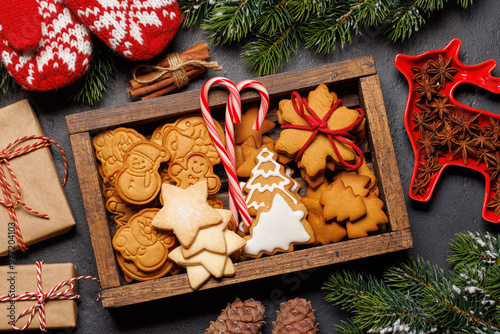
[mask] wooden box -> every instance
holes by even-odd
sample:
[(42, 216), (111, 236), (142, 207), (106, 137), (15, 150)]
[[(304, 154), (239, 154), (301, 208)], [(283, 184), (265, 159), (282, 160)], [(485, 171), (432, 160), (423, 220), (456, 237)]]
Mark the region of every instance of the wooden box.
[[(291, 252), (236, 263), (236, 276), (219, 279), (212, 278), (199, 289), (208, 289), (257, 279), (405, 249), (412, 247), (410, 227), (378, 77), (372, 56), (264, 77), (257, 79), (267, 88), (272, 100), (268, 118), (275, 121), (279, 99), (290, 98), (292, 92), (306, 93), (323, 83), (338, 94), (346, 106), (364, 108), (367, 119), (367, 139), (363, 151), (366, 159), (379, 181), (380, 197), (384, 202), (389, 222), (380, 233), (363, 238), (348, 240), (322, 246), (304, 248)], [(200, 90), (193, 90), (145, 101), (69, 115), (66, 119), (71, 141), (99, 276), (103, 288), (102, 299), (104, 307), (116, 307), (193, 292), (188, 282), (187, 274), (169, 276), (151, 281), (126, 284), (116, 260), (111, 242), (114, 231), (105, 207), (105, 200), (102, 194), (102, 184), (92, 142), (92, 137), (103, 130), (121, 126), (132, 127), (142, 131), (151, 131), (165, 121), (187, 113), (200, 112), (199, 100)], [(222, 120), (227, 97), (227, 90), (213, 88), (209, 96), (209, 103), (216, 118)], [(260, 101), (259, 95), (253, 90), (245, 90), (242, 94), (242, 105)]]

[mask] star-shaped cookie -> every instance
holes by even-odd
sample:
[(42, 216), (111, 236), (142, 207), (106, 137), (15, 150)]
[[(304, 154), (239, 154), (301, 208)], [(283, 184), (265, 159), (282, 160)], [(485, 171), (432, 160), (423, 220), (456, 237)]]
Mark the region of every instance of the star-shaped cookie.
[(231, 230), (226, 229), (224, 232), (224, 236), (226, 244), (226, 250), (225, 254), (219, 254), (204, 250), (193, 256), (186, 259), (182, 254), (181, 245), (168, 254), (171, 260), (187, 269), (188, 277), (190, 284), (193, 289), (196, 289), (212, 276), (219, 278), (225, 276), (233, 275), (235, 271), (232, 261), (228, 256), (245, 246), (246, 241)]
[(226, 250), (227, 250), (224, 232), (227, 228), (232, 218), (232, 210), (214, 209), (221, 214), (222, 218), (221, 223), (204, 228), (199, 230), (195, 240), (189, 248), (182, 247), (181, 250), (184, 258), (188, 258), (204, 250), (220, 254), (226, 254)]
[(262, 138), (263, 135), (271, 130), (275, 127), (275, 123), (269, 120), (265, 119), (262, 124), (262, 125), (258, 131), (254, 130), (253, 127), (254, 123), (259, 111), (258, 107), (251, 107), (242, 115), (241, 122), (234, 125), (235, 140), (235, 144), (240, 144), (244, 142), (248, 137), (253, 136), (255, 139), (257, 146), (258, 147), (262, 146), (263, 141)]
[(151, 223), (155, 228), (169, 230), (173, 230), (182, 246), (189, 247), (194, 241), (199, 229), (220, 223), (223, 220), (221, 214), (214, 209), (207, 203), (208, 189), (206, 179), (184, 189), (165, 183), (162, 186), (162, 195), (163, 207), (154, 218)]

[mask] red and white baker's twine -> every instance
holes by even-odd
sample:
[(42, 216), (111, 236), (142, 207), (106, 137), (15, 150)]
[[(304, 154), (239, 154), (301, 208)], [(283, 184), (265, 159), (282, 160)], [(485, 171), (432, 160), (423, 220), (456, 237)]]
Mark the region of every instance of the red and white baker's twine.
[[(15, 209), (18, 204), (22, 206), (31, 213), (42, 218), (49, 218), (48, 215), (39, 212), (33, 209), (21, 200), (21, 194), (20, 185), (16, 176), (8, 160), (10, 160), (44, 147), (49, 147), (53, 144), (59, 149), (62, 155), (64, 163), (64, 176), (62, 184), (65, 185), (67, 178), (67, 163), (65, 154), (59, 144), (50, 138), (43, 136), (32, 135), (19, 138), (7, 145), (7, 147), (0, 151), (0, 164), (4, 163), (14, 183), (14, 187), (9, 183), (4, 171), (0, 166), (0, 185), (3, 195), (3, 200), (0, 198), (0, 204), (6, 207), (9, 213), (10, 219), (14, 224), (16, 239), (22, 251), (26, 251), (28, 248), (24, 242)], [(29, 140), (39, 140), (22, 147), (14, 148), (15, 146)]]
[[(229, 207), (233, 214), (233, 218), (238, 225), (238, 212), (241, 217), (243, 224), (247, 226), (251, 226), (251, 219), (236, 173), (235, 149), (234, 136), (234, 123), (241, 123), (241, 104), (240, 91), (247, 88), (252, 88), (257, 90), (261, 97), (261, 104), (258, 116), (253, 127), (255, 130), (259, 130), (264, 120), (268, 110), (269, 102), (269, 97), (267, 91), (263, 85), (257, 81), (249, 80), (243, 81), (236, 85), (226, 78), (220, 77), (214, 77), (206, 82), (203, 87), (200, 96), (200, 103), (201, 111), (211, 137), (220, 156), (228, 177), (229, 199)], [(230, 92), (226, 109), (225, 124), (226, 146), (223, 145), (222, 140), (219, 135), (209, 109), (208, 97), (208, 93), (211, 87), (218, 84), (224, 85)]]
[[(365, 134), (365, 128), (363, 127), (361, 139), (357, 140), (355, 136), (348, 132), (360, 124), (364, 118), (365, 114), (364, 110), (360, 108), (355, 108), (359, 113), (358, 118), (352, 123), (346, 127), (333, 130), (328, 128), (328, 119), (336, 109), (343, 104), (339, 98), (322, 118), (317, 115), (315, 111), (310, 108), (305, 98), (301, 98), (297, 92), (292, 92), (292, 104), (295, 110), (309, 125), (283, 124), (281, 129), (296, 129), (312, 131), (311, 135), (305, 144), (304, 144), (295, 157), (295, 162), (298, 162), (306, 149), (320, 131), (327, 136), (341, 164), (346, 167), (354, 169), (358, 169), (364, 162), (364, 157), (362, 152), (358, 145), (364, 140)], [(359, 160), (355, 165), (351, 164), (344, 160), (338, 149), (334, 139), (339, 142), (352, 148), (359, 155)], [(308, 116), (304, 111), (304, 106), (312, 116)]]
[[(36, 262), (37, 278), (37, 293), (29, 292), (12, 297), (8, 296), (0, 296), (0, 302), (13, 301), (36, 301), (35, 304), (18, 315), (13, 322), (12, 327), (14, 330), (21, 331), (27, 328), (31, 323), (36, 313), (39, 313), (40, 330), (45, 333), (47, 332), (45, 313), (45, 303), (49, 300), (75, 300), (80, 298), (81, 295), (70, 293), (74, 286), (74, 282), (83, 279), (87, 279), (96, 281), (100, 283), (99, 279), (91, 276), (79, 276), (63, 281), (55, 286), (46, 293), (42, 289), (41, 273), (44, 262)], [(28, 321), (23, 327), (16, 327), (17, 321), (26, 314), (30, 314)], [(60, 292), (56, 292), (65, 285), (69, 285), (66, 289)], [(101, 290), (100, 287), (97, 300), (100, 301)]]

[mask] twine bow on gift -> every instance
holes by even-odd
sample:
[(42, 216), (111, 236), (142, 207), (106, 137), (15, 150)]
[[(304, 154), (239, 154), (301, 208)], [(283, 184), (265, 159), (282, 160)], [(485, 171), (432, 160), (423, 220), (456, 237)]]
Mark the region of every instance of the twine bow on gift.
[[(341, 164), (345, 167), (356, 169), (360, 167), (364, 161), (364, 157), (362, 152), (358, 145), (364, 140), (365, 132), (364, 126), (361, 137), (358, 141), (355, 136), (348, 132), (361, 123), (365, 115), (364, 109), (356, 108), (359, 113), (359, 117), (352, 123), (346, 127), (338, 129), (328, 129), (328, 119), (339, 106), (340, 108), (342, 101), (338, 99), (321, 119), (314, 110), (308, 106), (307, 98), (302, 98), (295, 90), (292, 94), (292, 104), (295, 110), (309, 125), (289, 124), (281, 125), (282, 129), (295, 129), (312, 131), (311, 135), (296, 155), (295, 162), (299, 161), (302, 155), (307, 148), (313, 141), (318, 133), (322, 133), (327, 136)], [(340, 153), (334, 140), (353, 148), (360, 158), (357, 164), (354, 165), (347, 162)], [(304, 106), (312, 116), (312, 117), (304, 113)]]
[[(42, 279), (41, 277), (43, 261), (36, 262), (37, 280), (37, 293), (29, 292), (11, 297), (9, 296), (0, 296), (0, 302), (13, 301), (36, 301), (35, 304), (18, 315), (14, 320), (11, 327), (15, 330), (21, 331), (27, 328), (31, 323), (36, 313), (39, 313), (40, 330), (45, 333), (47, 332), (45, 313), (45, 302), (51, 300), (75, 300), (80, 298), (80, 295), (71, 293), (70, 292), (74, 287), (74, 282), (78, 280), (87, 279), (93, 280), (100, 283), (99, 279), (91, 276), (78, 276), (61, 282), (45, 293), (42, 288)], [(30, 314), (28, 321), (23, 327), (16, 327), (17, 321), (26, 314)], [(66, 289), (60, 292), (57, 291), (67, 284), (68, 286)], [(101, 291), (99, 287), (99, 291), (97, 301), (100, 301)]]
[[(48, 137), (42, 136), (32, 135), (19, 138), (7, 145), (4, 149), (0, 151), (0, 185), (3, 195), (3, 200), (0, 198), (0, 204), (6, 207), (9, 213), (10, 219), (14, 225), (16, 239), (22, 252), (28, 249), (25, 243), (19, 225), (15, 208), (18, 204), (36, 216), (46, 219), (50, 217), (33, 209), (21, 200), (21, 192), (20, 185), (9, 161), (17, 157), (24, 155), (41, 148), (49, 147), (53, 144), (59, 149), (62, 155), (64, 163), (64, 176), (62, 184), (65, 185), (67, 177), (67, 166), (66, 157), (62, 149), (58, 143)], [(14, 183), (14, 188), (8, 181), (5, 171), (1, 168), (1, 164), (4, 164)], [(19, 144), (32, 139), (39, 140), (22, 147), (14, 148)]]

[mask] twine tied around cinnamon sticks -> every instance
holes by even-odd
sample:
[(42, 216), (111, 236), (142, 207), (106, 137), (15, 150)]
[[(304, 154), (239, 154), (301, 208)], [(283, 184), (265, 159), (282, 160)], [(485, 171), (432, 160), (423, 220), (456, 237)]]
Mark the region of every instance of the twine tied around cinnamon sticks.
[[(16, 240), (21, 250), (25, 252), (28, 248), (24, 241), (16, 214), (15, 207), (19, 204), (27, 210), (38, 217), (48, 219), (48, 215), (39, 212), (33, 209), (21, 200), (21, 188), (17, 178), (8, 160), (10, 160), (44, 147), (49, 147), (53, 144), (59, 149), (62, 155), (64, 164), (64, 175), (62, 184), (65, 185), (67, 178), (67, 163), (65, 154), (60, 145), (50, 138), (43, 136), (32, 135), (19, 138), (8, 144), (4, 149), (0, 151), (0, 187), (3, 194), (3, 199), (0, 199), (0, 204), (7, 208), (9, 215), (11, 221), (14, 225)], [(1, 164), (4, 164), (14, 183), (14, 187), (10, 184), (4, 171)], [(33, 142), (23, 147), (15, 148), (18, 144), (33, 139), (38, 139), (39, 141)]]
[(131, 87), (127, 89), (128, 94), (133, 98), (149, 99), (164, 95), (176, 89), (186, 86), (190, 80), (204, 73), (209, 69), (213, 69), (219, 71), (223, 68), (214, 61), (205, 61), (210, 57), (208, 52), (209, 48), (207, 43), (200, 43), (178, 54), (174, 53), (168, 54), (165, 59), (161, 60), (156, 64), (145, 64), (135, 67), (132, 74), (133, 78), (130, 82)]

